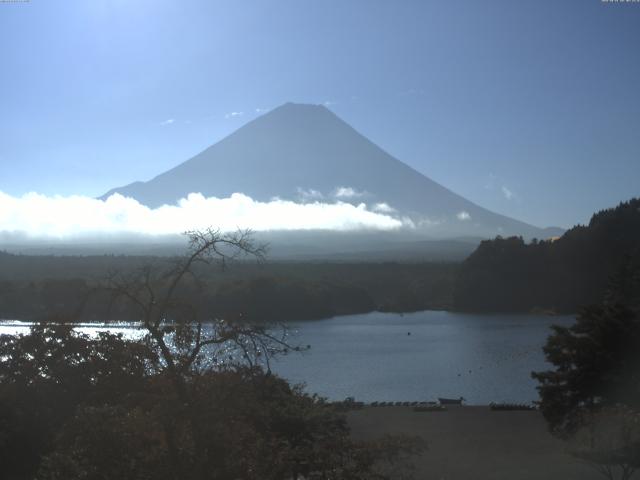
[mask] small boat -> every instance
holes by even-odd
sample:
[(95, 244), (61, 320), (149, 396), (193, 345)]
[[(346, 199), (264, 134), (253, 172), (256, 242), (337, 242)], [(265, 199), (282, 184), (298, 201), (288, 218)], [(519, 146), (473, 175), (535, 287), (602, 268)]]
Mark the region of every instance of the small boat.
[(462, 397), (457, 398), (459, 399), (443, 398), (438, 398), (439, 403), (442, 405), (462, 405), (463, 401), (465, 401), (466, 400)]

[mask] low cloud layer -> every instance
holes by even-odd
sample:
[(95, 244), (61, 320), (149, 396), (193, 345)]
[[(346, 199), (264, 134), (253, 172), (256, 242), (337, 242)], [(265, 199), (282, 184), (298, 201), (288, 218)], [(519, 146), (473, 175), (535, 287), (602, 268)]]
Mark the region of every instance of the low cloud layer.
[(206, 198), (200, 194), (191, 194), (176, 205), (151, 209), (130, 198), (115, 193), (105, 201), (82, 196), (52, 197), (31, 193), (18, 198), (0, 192), (0, 232), (25, 234), (33, 238), (48, 238), (69, 239), (105, 234), (171, 235), (194, 229), (213, 227), (229, 231), (239, 228), (250, 228), (257, 231), (284, 230), (314, 230), (318, 229), (344, 231), (368, 229), (375, 230), (394, 230), (408, 225), (403, 220), (395, 218), (378, 208), (373, 211), (363, 203), (356, 205), (342, 202), (328, 203), (317, 201), (310, 203), (297, 203), (292, 201), (277, 199), (267, 202), (260, 202), (240, 193), (236, 193), (227, 198)]

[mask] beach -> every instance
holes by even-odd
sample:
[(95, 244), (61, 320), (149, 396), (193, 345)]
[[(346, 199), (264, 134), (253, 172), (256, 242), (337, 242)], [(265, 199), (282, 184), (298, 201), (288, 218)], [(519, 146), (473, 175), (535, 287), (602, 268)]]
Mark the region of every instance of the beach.
[(354, 438), (368, 440), (388, 434), (420, 435), (427, 443), (427, 451), (415, 459), (416, 479), (455, 480), (481, 479), (502, 480), (589, 480), (601, 478), (592, 468), (566, 453), (567, 445), (550, 435), (543, 417), (539, 411), (493, 411), (487, 406), (448, 406), (444, 412), (416, 412), (410, 407), (375, 407), (367, 406), (359, 410), (349, 411), (348, 418)]

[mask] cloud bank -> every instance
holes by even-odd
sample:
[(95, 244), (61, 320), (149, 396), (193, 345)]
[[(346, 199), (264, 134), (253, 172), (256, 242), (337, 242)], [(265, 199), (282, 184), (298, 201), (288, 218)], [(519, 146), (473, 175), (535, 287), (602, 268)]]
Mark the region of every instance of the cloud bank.
[(257, 231), (288, 230), (325, 230), (346, 231), (367, 229), (372, 230), (393, 230), (411, 225), (384, 212), (371, 210), (363, 203), (355, 205), (338, 201), (334, 203), (325, 203), (318, 201), (307, 203), (298, 203), (288, 200), (274, 199), (268, 202), (257, 201), (243, 194), (235, 193), (227, 198), (205, 197), (201, 194), (192, 193), (174, 205), (151, 209), (130, 198), (115, 194), (104, 200), (80, 196), (46, 196), (32, 192), (18, 198), (0, 192), (0, 232), (25, 234), (30, 237), (41, 238), (71, 239), (106, 234), (174, 235), (188, 230), (212, 227), (227, 231), (245, 227)]

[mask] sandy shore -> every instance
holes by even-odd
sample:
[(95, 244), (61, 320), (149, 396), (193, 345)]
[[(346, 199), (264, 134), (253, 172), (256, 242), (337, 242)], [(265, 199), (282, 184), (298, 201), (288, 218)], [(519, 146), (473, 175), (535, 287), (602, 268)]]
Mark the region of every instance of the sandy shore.
[(568, 454), (564, 443), (554, 438), (548, 433), (545, 421), (538, 411), (491, 411), (488, 407), (464, 406), (453, 406), (442, 412), (415, 412), (409, 407), (366, 407), (347, 414), (355, 438), (367, 439), (388, 434), (420, 435), (428, 443), (428, 451), (414, 462), (417, 468), (416, 479), (455, 480), (481, 479), (502, 480), (589, 480), (602, 478), (588, 466), (580, 463)]

